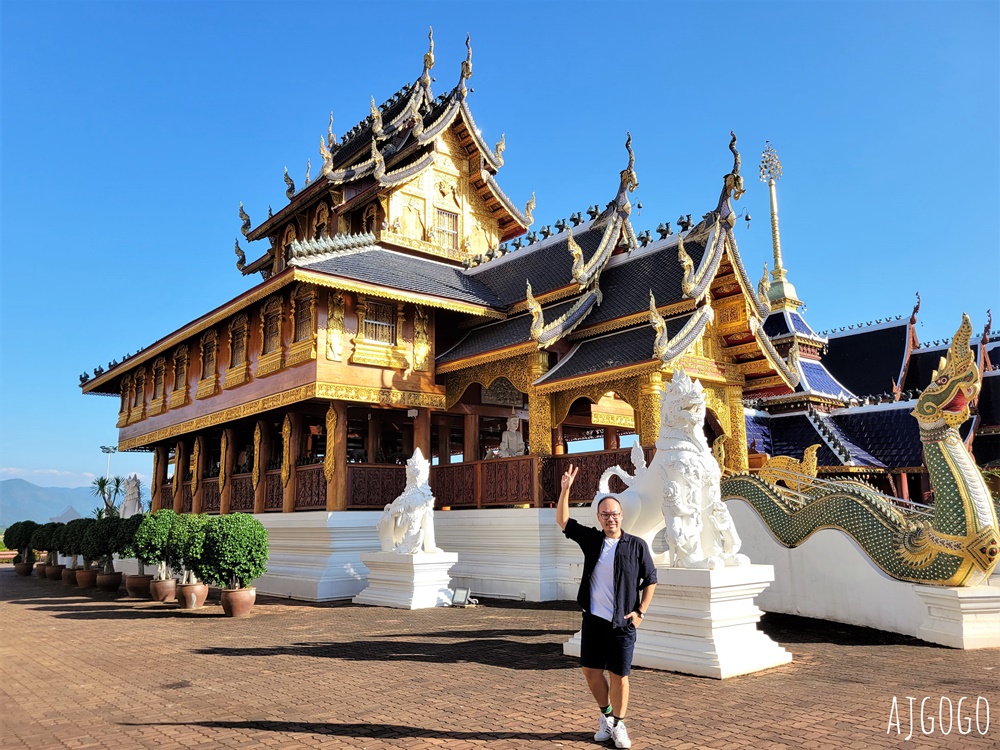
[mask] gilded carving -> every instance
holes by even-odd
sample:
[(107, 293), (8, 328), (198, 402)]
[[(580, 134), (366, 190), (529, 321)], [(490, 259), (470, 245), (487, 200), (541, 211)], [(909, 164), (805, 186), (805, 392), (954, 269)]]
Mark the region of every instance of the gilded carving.
[(335, 441), (336, 430), (338, 423), (338, 418), (334, 404), (330, 403), (327, 411), (325, 420), (326, 440), (326, 448), (324, 458), (324, 474), (328, 484), (334, 481), (337, 447)]
[(410, 406), (437, 409), (445, 409), (445, 396), (442, 394), (348, 385), (325, 383), (318, 383), (316, 387), (315, 397), (326, 399), (399, 406)]
[(650, 373), (640, 381), (639, 396), (639, 407), (636, 411), (638, 422), (637, 426), (640, 444), (644, 446), (654, 445), (660, 430), (660, 402), (662, 391), (662, 375), (660, 371)]
[(174, 473), (172, 483), (172, 494), (175, 498), (178, 490), (183, 478), (184, 470), (182, 459), (185, 453), (183, 441), (178, 441), (175, 446), (175, 450)]
[(174, 371), (174, 381), (172, 390), (169, 401), (169, 408), (174, 408), (188, 404), (188, 385), (187, 381), (188, 363), (188, 349), (187, 345), (181, 345), (176, 348), (173, 355)]
[(431, 346), (428, 333), (429, 317), (422, 307), (416, 305), (414, 318), (413, 367), (415, 371), (428, 371), (430, 368)]
[(125, 426), (128, 422), (128, 416), (131, 402), (130, 398), (131, 390), (131, 375), (126, 375), (122, 380), (119, 387), (120, 397), (120, 404), (119, 417), (116, 426), (119, 427)]
[(150, 494), (151, 504), (158, 496), (161, 490), (161, 485), (159, 469), (161, 452), (161, 449), (158, 448), (153, 451), (153, 463), (152, 474), (153, 480), (150, 487)]
[(163, 412), (166, 408), (165, 388), (166, 368), (166, 358), (162, 356), (154, 361), (152, 368), (152, 377), (153, 381), (151, 398), (148, 410), (149, 416), (154, 416)]
[(130, 404), (128, 415), (127, 423), (131, 424), (139, 421), (146, 417), (144, 396), (145, 384), (145, 369), (141, 367), (136, 370), (132, 379), (130, 393)]
[(317, 358), (316, 342), (318, 333), (316, 323), (316, 289), (310, 285), (303, 283), (299, 283), (292, 295), (291, 312), (293, 335), (286, 360), (286, 366), (292, 366), (301, 362)]
[(328, 299), (327, 350), (327, 358), (333, 361), (343, 361), (343, 344), (345, 317), (345, 299), (343, 293), (339, 291), (330, 291)]
[(257, 362), (255, 376), (264, 377), (284, 367), (284, 352), (282, 331), (284, 319), (284, 313), (281, 296), (275, 294), (262, 307), (259, 326), (261, 342), (261, 352)]
[(194, 441), (190, 462), (192, 478), (191, 483), (191, 489), (192, 495), (197, 493), (201, 479), (201, 472), (199, 464), (204, 439), (203, 436), (197, 436)]
[(602, 412), (592, 412), (591, 419), (592, 424), (621, 428), (633, 429), (635, 425), (635, 418), (627, 415), (617, 414), (609, 414)]
[(487, 388), (498, 378), (503, 377), (510, 381), (513, 386), (523, 393), (528, 393), (535, 378), (532, 375), (538, 352), (533, 352), (519, 356), (500, 359), (492, 359), (476, 366), (450, 373), (446, 380), (446, 408), (449, 409), (460, 400), (468, 386), (475, 382)]
[(220, 493), (223, 491), (228, 480), (228, 460), (229, 430), (223, 430), (220, 441), (220, 468), (218, 478), (218, 486)]
[(209, 330), (203, 333), (200, 341), (201, 363), (201, 371), (195, 395), (196, 399), (207, 398), (214, 395), (218, 391), (217, 364), (217, 336), (215, 330)]
[(730, 440), (727, 453), (730, 468), (736, 471), (746, 471), (749, 467), (747, 445), (746, 426), (742, 403), (742, 389), (737, 385), (727, 385), (725, 389), (729, 408), (729, 420), (730, 424), (729, 431)]
[(262, 431), (262, 426), (259, 421), (255, 426), (253, 442), (253, 448), (254, 452), (253, 457), (254, 461), (252, 471), (252, 482), (255, 493), (261, 480), (265, 461), (261, 451), (262, 441), (263, 436)]
[(529, 394), (528, 404), (529, 442), (529, 453), (545, 456), (552, 455), (552, 440), (551, 431), (553, 426), (552, 411), (552, 399), (549, 395), (536, 393), (533, 388)]
[(292, 472), (292, 422), (290, 414), (286, 414), (282, 426), (282, 456), (281, 477), (283, 486), (287, 486), (289, 480)]

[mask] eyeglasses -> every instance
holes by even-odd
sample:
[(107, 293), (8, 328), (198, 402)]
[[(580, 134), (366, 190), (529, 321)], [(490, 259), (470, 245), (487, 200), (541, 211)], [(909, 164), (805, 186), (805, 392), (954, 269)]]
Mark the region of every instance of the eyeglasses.
[(614, 519), (618, 519), (622, 517), (622, 512), (602, 512), (598, 514), (601, 519), (607, 520)]

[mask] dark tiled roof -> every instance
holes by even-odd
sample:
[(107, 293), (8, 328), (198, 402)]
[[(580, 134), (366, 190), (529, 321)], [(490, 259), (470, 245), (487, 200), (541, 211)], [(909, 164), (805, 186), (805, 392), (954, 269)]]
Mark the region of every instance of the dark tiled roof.
[[(531, 282), (533, 293), (536, 297), (564, 286), (572, 282), (572, 257), (568, 249), (568, 233), (562, 232), (523, 248), (515, 250), (498, 261), (489, 262), (469, 270), (466, 274), (493, 289), (497, 297), (508, 306), (525, 299), (527, 281)], [(574, 229), (573, 238), (582, 250), (584, 261), (588, 262), (599, 247), (605, 227), (593, 228), (593, 222), (588, 222)]]
[[(682, 301), (681, 282), (683, 271), (677, 259), (676, 237), (661, 243), (655, 243), (642, 250), (634, 252), (631, 258), (611, 264), (601, 276), (600, 283), (604, 298), (601, 306), (593, 311), (584, 324), (589, 326), (649, 310), (649, 294), (652, 289), (658, 307)], [(705, 253), (704, 238), (699, 241), (685, 239), (685, 249), (697, 269)]]
[(832, 452), (823, 439), (816, 431), (805, 414), (795, 414), (786, 416), (782, 415), (771, 417), (770, 423), (772, 446), (772, 456), (787, 456), (801, 460), (804, 454), (805, 449), (814, 444), (820, 444), (816, 462), (821, 466), (842, 466), (842, 461)]
[(980, 435), (975, 438), (973, 445), (973, 451), (977, 465), (983, 466), (990, 464), (993, 466), (1000, 466), (1000, 434), (994, 434), (992, 435)]
[(982, 386), (979, 398), (978, 407), (983, 426), (995, 426), (1000, 425), (1000, 371), (995, 371), (985, 374), (982, 379)]
[(763, 330), (769, 338), (775, 338), (787, 335), (790, 333), (788, 322), (784, 315), (784, 311), (777, 311), (770, 314), (763, 323)]
[(770, 426), (770, 417), (765, 415), (750, 413), (745, 413), (745, 418), (747, 437), (747, 443), (748, 447), (756, 441), (756, 449), (758, 453), (765, 453), (770, 455), (772, 446)]
[(584, 375), (602, 370), (619, 368), (645, 361), (651, 361), (655, 336), (653, 328), (647, 325), (634, 328), (606, 336), (602, 336), (580, 342), (551, 370), (537, 382), (541, 383)]
[(375, 247), (368, 250), (344, 253), (325, 260), (298, 266), (305, 269), (327, 273), (373, 284), (502, 309), (500, 302), (489, 288), (464, 274), (460, 268)]
[(914, 402), (900, 402), (895, 404), (855, 407), (838, 411), (829, 419), (849, 433), (854, 441), (891, 468), (913, 467), (922, 465), (922, 446), (920, 441), (918, 423), (910, 413), (915, 406)]
[(864, 466), (876, 466), (885, 469), (885, 464), (858, 444), (857, 439), (827, 416), (822, 414), (817, 414), (815, 418), (819, 419), (834, 434), (841, 445), (847, 448), (850, 456), (850, 464)]
[[(528, 312), (509, 319), (487, 324), (470, 330), (462, 340), (451, 349), (437, 357), (436, 361), (439, 365), (449, 362), (524, 343), (530, 341), (530, 330), (532, 317)], [(545, 319), (556, 319), (570, 309), (575, 300), (569, 300), (543, 309)]]
[(822, 359), (829, 373), (856, 395), (860, 396), (891, 392), (893, 381), (899, 377), (907, 344), (907, 323), (904, 322), (888, 327), (861, 331), (846, 335), (830, 337), (827, 352)]
[(805, 377), (805, 382), (800, 382), (797, 390), (804, 390), (821, 395), (826, 395), (831, 397), (845, 400), (850, 398), (854, 395), (846, 390), (842, 385), (832, 378), (822, 363), (808, 360), (800, 360), (801, 369)]

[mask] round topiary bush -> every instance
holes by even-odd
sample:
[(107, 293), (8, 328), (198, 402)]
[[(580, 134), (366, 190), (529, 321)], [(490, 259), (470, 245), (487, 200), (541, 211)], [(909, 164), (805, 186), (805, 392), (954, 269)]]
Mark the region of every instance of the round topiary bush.
[(174, 561), (168, 558), (167, 546), (170, 530), (177, 516), (172, 510), (162, 509), (145, 516), (136, 531), (133, 542), (133, 549), (138, 559), (144, 564), (158, 565), (155, 580), (165, 580), (169, 577), (170, 569), (174, 567)]
[(201, 565), (201, 571), (206, 580), (229, 589), (236, 589), (245, 587), (265, 573), (269, 551), (267, 531), (261, 523), (251, 515), (240, 513), (232, 513), (211, 518), (206, 529)]
[(59, 524), (53, 522), (49, 522), (36, 528), (30, 538), (30, 547), (34, 550), (46, 550), (46, 565), (55, 565), (55, 551), (52, 545), (54, 532)]
[(32, 536), (39, 526), (35, 521), (26, 520), (17, 522), (8, 527), (4, 534), (4, 543), (7, 547), (19, 551), (19, 562), (26, 563), (31, 563), (35, 561), (33, 549), (30, 544)]
[(83, 568), (89, 571), (92, 559), (84, 553), (84, 538), (86, 531), (97, 521), (92, 518), (80, 518), (68, 522), (63, 533), (64, 554), (71, 555), (71, 568), (77, 569), (77, 558), (83, 556)]
[(122, 546), (121, 556), (127, 558), (137, 558), (139, 575), (145, 575), (145, 564), (155, 564), (156, 560), (148, 562), (139, 555), (136, 545), (136, 536), (141, 525), (146, 518), (146, 514), (138, 513), (122, 520), (121, 528)]
[(83, 554), (92, 560), (101, 562), (105, 574), (114, 573), (114, 555), (122, 551), (123, 543), (121, 532), (121, 518), (108, 516), (97, 520), (86, 530), (83, 539)]
[(198, 583), (202, 577), (201, 568), (206, 528), (209, 522), (209, 516), (200, 514), (182, 514), (177, 515), (169, 532), (166, 550), (168, 558), (177, 562), (183, 570), (180, 584), (189, 584)]

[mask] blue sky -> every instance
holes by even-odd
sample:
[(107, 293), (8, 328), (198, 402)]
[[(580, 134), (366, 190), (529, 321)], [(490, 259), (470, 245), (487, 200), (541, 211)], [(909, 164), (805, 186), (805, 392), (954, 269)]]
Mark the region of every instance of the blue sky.
[[(2, 2), (2, 229), (0, 385), (0, 478), (22, 477), (40, 485), (81, 486), (107, 467), (98, 446), (116, 443), (116, 400), (79, 394), (78, 374), (156, 340), (252, 285), (234, 269), (233, 239), (239, 234), (238, 204), (242, 199), (255, 224), (284, 204), (283, 166), (301, 187), (307, 157), (319, 173), (318, 143), (332, 109), (338, 135), (367, 115), (371, 95), (380, 102), (420, 74), (429, 24), (435, 28), (437, 93), (456, 85), (469, 31), (475, 55), (470, 105), (489, 144), (506, 134), (506, 163), (497, 180), (518, 205), (537, 194), (536, 228), (613, 198), (625, 160), (624, 135), (631, 130), (640, 185), (632, 200), (644, 207), (632, 220), (638, 231), (714, 208), (730, 160), (729, 129), (737, 131), (748, 192), (740, 203), (755, 218), (736, 235), (752, 279), (771, 258), (766, 186), (756, 176), (765, 138), (775, 144), (785, 171), (778, 186), (784, 260), (816, 330), (909, 313), (918, 289), (922, 297), (921, 339), (950, 337), (966, 310), (979, 331), (991, 304), (1000, 321), (1000, 145), (1000, 6), (997, 2), (389, 3), (281, 2)], [(151, 473), (147, 453), (113, 456), (112, 473)]]

